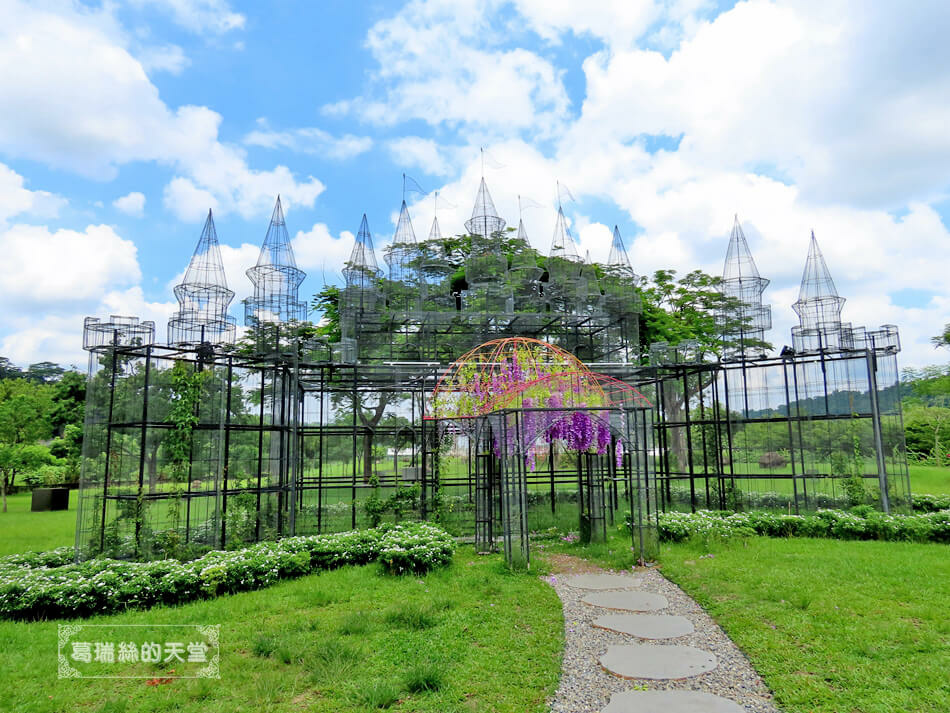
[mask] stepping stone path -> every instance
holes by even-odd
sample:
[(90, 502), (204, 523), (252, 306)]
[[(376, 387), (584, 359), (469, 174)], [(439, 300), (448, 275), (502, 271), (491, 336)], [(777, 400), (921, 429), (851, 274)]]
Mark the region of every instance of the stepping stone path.
[(695, 630), (691, 621), (683, 616), (669, 615), (627, 614), (600, 616), (592, 622), (593, 626), (619, 632), (646, 639), (661, 639), (676, 638), (691, 633)]
[(714, 669), (717, 665), (716, 657), (712, 654), (693, 647), (678, 645), (658, 646), (650, 644), (609, 645), (606, 653), (600, 657), (600, 663), (608, 671), (623, 678), (634, 679), (680, 679), (701, 674)]
[[(650, 713), (778, 713), (766, 688), (739, 651), (697, 605), (656, 570), (641, 570), (643, 575), (592, 573), (550, 579), (564, 604), (568, 643), (565, 653), (561, 686), (552, 704), (551, 712)], [(649, 686), (651, 690), (629, 690), (630, 679)], [(724, 657), (727, 669), (720, 674), (720, 656)], [(672, 608), (667, 593), (675, 595), (676, 606)]]
[(586, 604), (598, 607), (616, 610), (641, 612), (662, 610), (668, 607), (669, 603), (666, 597), (653, 593), (637, 591), (606, 591), (587, 595), (581, 600)]
[(678, 713), (744, 713), (744, 708), (730, 700), (704, 692), (676, 690), (654, 690), (650, 691), (632, 691), (615, 693), (602, 713), (670, 713), (674, 710)]

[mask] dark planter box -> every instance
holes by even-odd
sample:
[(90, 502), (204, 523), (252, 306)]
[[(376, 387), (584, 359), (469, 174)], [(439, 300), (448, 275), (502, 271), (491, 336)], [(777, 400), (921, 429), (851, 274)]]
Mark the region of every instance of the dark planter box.
[(63, 487), (61, 488), (37, 488), (32, 491), (31, 511), (45, 511), (68, 510), (69, 492), (68, 488)]

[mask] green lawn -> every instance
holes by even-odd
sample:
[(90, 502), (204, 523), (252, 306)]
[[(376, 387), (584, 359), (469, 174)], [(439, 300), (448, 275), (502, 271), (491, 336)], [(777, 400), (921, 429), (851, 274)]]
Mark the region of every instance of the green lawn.
[(8, 513), (0, 513), (0, 556), (35, 550), (47, 550), (63, 546), (71, 546), (75, 544), (74, 538), (76, 519), (77, 491), (70, 491), (69, 511), (31, 512), (31, 493), (24, 493), (8, 496)]
[(736, 542), (705, 545), (699, 543), (665, 544), (661, 553), (662, 571), (701, 603), (750, 658), (786, 713), (859, 713), (936, 712), (950, 710), (950, 617), (950, 552), (946, 545), (879, 542), (851, 542), (797, 538), (788, 540), (756, 537)]
[[(262, 590), (182, 606), (90, 619), (89, 623), (132, 624), (221, 624), (221, 680), (175, 680), (165, 685), (149, 686), (142, 680), (57, 680), (56, 622), (0, 622), (0, 648), (6, 661), (0, 672), (0, 710), (21, 713), (64, 711), (139, 712), (172, 710), (199, 713), (318, 711), (336, 713), (377, 710), (376, 704), (392, 700), (391, 711), (472, 712), (543, 711), (545, 698), (555, 690), (559, 675), (563, 625), (560, 603), (554, 591), (534, 574), (507, 574), (499, 556), (479, 557), (464, 547), (450, 567), (419, 578), (383, 576), (377, 566), (351, 567), (287, 582)], [(439, 689), (412, 693), (411, 673)]]
[(950, 494), (950, 467), (944, 467), (910, 464), (909, 469), (912, 494)]

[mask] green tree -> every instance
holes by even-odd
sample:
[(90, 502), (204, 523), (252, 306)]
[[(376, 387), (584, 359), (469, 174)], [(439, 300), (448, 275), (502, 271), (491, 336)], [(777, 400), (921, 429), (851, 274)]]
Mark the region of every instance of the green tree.
[(63, 436), (66, 426), (71, 425), (81, 428), (83, 424), (86, 392), (86, 379), (84, 375), (74, 371), (67, 371), (62, 376), (53, 386), (52, 397), (52, 406), (49, 416), (50, 424), (55, 434), (59, 436)]
[(932, 338), (932, 343), (937, 347), (945, 347), (950, 348), (950, 323), (947, 323), (943, 328), (943, 332)]
[(44, 361), (29, 365), (24, 375), (29, 380), (38, 383), (52, 383), (59, 380), (65, 372), (63, 368), (57, 364), (48, 361)]
[(950, 450), (950, 408), (926, 406), (912, 406), (905, 412), (905, 435), (908, 452), (918, 458), (940, 465), (949, 465), (950, 461), (946, 456)]
[(32, 471), (42, 466), (53, 462), (54, 458), (46, 446), (36, 444), (16, 443), (0, 443), (0, 497), (2, 497), (2, 512), (7, 513), (7, 490), (14, 485), (15, 477), (19, 474)]
[(0, 379), (22, 378), (23, 376), (21, 369), (5, 357), (0, 357)]
[[(705, 355), (721, 356), (725, 348), (734, 345), (726, 335), (738, 333), (742, 324), (738, 319), (724, 320), (723, 316), (734, 312), (739, 305), (738, 301), (723, 294), (720, 289), (721, 279), (695, 270), (675, 280), (675, 270), (657, 270), (650, 279), (644, 278), (640, 286), (642, 305), (640, 336), (642, 353), (646, 354), (651, 344), (663, 341), (675, 346), (689, 340), (696, 344), (700, 359)], [(677, 379), (666, 379), (663, 386), (663, 403), (666, 419), (672, 422), (684, 421), (686, 407), (710, 382), (714, 375), (698, 373), (688, 376), (685, 381)], [(685, 469), (688, 457), (685, 427), (670, 430), (670, 445), (679, 467)], [(768, 343), (745, 339), (746, 347), (767, 349), (772, 346)]]

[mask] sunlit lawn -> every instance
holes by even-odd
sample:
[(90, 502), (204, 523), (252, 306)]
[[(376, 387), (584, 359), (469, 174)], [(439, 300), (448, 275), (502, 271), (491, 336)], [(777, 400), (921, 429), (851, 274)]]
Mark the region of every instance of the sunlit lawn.
[(338, 713), (374, 710), (448, 712), (542, 711), (559, 678), (563, 626), (560, 603), (554, 591), (534, 574), (507, 574), (500, 556), (475, 556), (470, 548), (463, 548), (450, 567), (423, 576), (395, 577), (381, 574), (378, 566), (349, 567), (280, 584), (266, 589), (170, 608), (165, 607), (87, 620), (96, 624), (221, 624), (221, 680), (175, 680), (163, 685), (147, 685), (145, 680), (57, 679), (57, 622), (0, 622), (0, 645), (5, 665), (0, 668), (0, 712), (49, 713), (64, 711), (139, 712), (172, 710), (195, 713), (280, 712), (316, 711)]
[(31, 512), (31, 493), (24, 493), (8, 496), (8, 513), (0, 513), (0, 556), (34, 550), (46, 550), (75, 544), (74, 537), (76, 521), (77, 491), (71, 491), (69, 495), (69, 511)]

